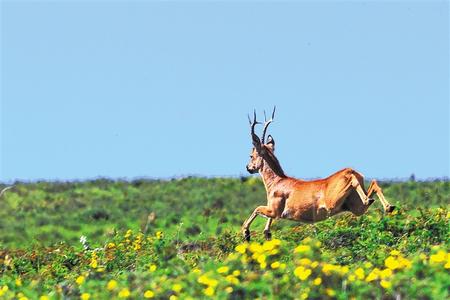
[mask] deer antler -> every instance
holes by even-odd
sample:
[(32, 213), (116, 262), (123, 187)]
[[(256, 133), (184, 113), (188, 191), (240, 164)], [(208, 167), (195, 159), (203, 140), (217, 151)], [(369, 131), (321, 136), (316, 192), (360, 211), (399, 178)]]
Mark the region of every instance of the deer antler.
[(259, 151), (259, 150), (261, 147), (261, 141), (255, 132), (255, 126), (258, 124), (262, 124), (256, 120), (256, 110), (254, 110), (254, 117), (252, 122), (249, 115), (248, 116), (249, 123), (251, 127), (251, 129), (252, 141), (255, 148)]
[(276, 106), (274, 106), (274, 107), (271, 118), (268, 120), (267, 121), (265, 109), (264, 112), (264, 117), (265, 121), (264, 126), (262, 138), (262, 144), (266, 143), (265, 142), (265, 137), (266, 131), (269, 125), (269, 124), (273, 122), (274, 116), (276, 110)]

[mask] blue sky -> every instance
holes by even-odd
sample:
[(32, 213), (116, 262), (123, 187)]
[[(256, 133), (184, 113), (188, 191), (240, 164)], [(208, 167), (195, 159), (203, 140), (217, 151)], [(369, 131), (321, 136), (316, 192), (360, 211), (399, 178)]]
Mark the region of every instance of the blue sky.
[(77, 1), (49, 2), (1, 1), (1, 148), (0, 180), (81, 179), (102, 176), (118, 178), (150, 177), (154, 178), (191, 175), (210, 176), (243, 176), (251, 146), (247, 116), (255, 107), (260, 112), (277, 104), (277, 117), (269, 130), (277, 142), (276, 153), (287, 174), (304, 178), (323, 177), (343, 167), (354, 167), (370, 178), (405, 178), (414, 172), (418, 178), (449, 176), (450, 161), (449, 136), (449, 9), (447, 1), (348, 2), (328, 1), (294, 2), (211, 2)]

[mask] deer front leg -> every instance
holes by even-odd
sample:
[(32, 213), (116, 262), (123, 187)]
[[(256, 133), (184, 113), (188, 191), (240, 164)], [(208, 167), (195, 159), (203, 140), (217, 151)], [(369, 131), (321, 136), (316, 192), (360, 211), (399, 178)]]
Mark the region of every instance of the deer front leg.
[(271, 240), (272, 235), (271, 234), (270, 227), (272, 223), (273, 219), (272, 218), (268, 218), (268, 219), (265, 226), (264, 231), (265, 239), (267, 240)]
[[(242, 227), (242, 231), (244, 238), (246, 241), (250, 241), (250, 231), (249, 229), (252, 222), (253, 222), (257, 215), (261, 215), (267, 217), (267, 218), (271, 218), (275, 217), (272, 210), (267, 206), (258, 206), (250, 216), (244, 223)], [(267, 228), (267, 223), (266, 226)], [(270, 228), (270, 223), (269, 226)]]

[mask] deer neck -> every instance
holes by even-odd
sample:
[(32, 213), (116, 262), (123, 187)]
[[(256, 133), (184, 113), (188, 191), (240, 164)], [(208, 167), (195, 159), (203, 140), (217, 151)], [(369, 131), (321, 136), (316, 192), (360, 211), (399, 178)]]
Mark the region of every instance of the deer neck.
[(282, 179), (286, 178), (286, 176), (281, 168), (281, 167), (276, 159), (275, 160), (268, 160), (272, 158), (271, 157), (264, 159), (264, 163), (263, 166), (260, 170), (259, 172), (261, 176), (267, 192), (270, 193), (270, 192)]

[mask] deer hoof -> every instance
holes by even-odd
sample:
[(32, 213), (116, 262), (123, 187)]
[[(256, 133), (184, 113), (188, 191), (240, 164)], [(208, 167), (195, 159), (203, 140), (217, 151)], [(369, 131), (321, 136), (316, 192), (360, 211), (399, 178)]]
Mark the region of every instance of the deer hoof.
[(270, 239), (271, 241), (272, 236), (271, 232), (268, 230), (264, 230), (264, 233), (265, 239), (269, 241)]
[(369, 198), (368, 201), (368, 205), (374, 204), (372, 203), (376, 200), (372, 198)]
[(384, 210), (388, 213), (392, 213), (395, 209), (396, 207), (394, 205), (390, 205)]
[(245, 240), (248, 242), (250, 241), (250, 231), (247, 229), (243, 231), (243, 235)]

